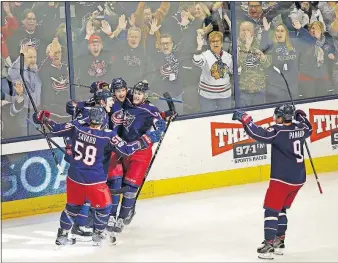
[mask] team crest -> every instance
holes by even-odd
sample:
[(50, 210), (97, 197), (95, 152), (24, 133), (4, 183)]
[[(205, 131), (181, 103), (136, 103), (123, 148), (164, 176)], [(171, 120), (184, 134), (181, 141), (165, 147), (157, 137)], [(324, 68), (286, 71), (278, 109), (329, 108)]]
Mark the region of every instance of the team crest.
[(128, 132), (129, 132), (129, 128), (132, 124), (134, 121), (136, 117), (133, 115), (127, 112), (126, 112), (124, 116), (123, 122), (123, 126), (125, 127)]
[(116, 125), (123, 124), (124, 118), (124, 113), (122, 108), (121, 110), (119, 110), (112, 114), (111, 119), (112, 122)]
[(215, 62), (211, 67), (210, 71), (213, 78), (217, 80), (224, 77), (229, 71), (229, 69), (227, 65), (223, 63), (222, 64)]

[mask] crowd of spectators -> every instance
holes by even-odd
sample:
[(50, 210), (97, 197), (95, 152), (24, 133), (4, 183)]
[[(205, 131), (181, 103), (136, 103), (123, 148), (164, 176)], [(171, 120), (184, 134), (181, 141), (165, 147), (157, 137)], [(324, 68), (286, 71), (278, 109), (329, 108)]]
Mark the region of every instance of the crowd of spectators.
[[(37, 134), (35, 128), (29, 124), (33, 111), (19, 73), (19, 52), (25, 53), (24, 75), (36, 106), (50, 109), (55, 120), (62, 121), (70, 119), (65, 112), (65, 104), (70, 98), (70, 86), (74, 84), (76, 100), (89, 99), (88, 85), (95, 81), (102, 80), (110, 83), (113, 78), (123, 77), (130, 88), (140, 80), (148, 80), (150, 89), (150, 101), (164, 111), (167, 107), (165, 101), (157, 99), (165, 92), (169, 92), (173, 98), (184, 102), (175, 104), (179, 115), (290, 100), (284, 82), (274, 67), (280, 68), (288, 81), (294, 99), (298, 99), (337, 94), (338, 90), (338, 2), (235, 2), (236, 32), (232, 32), (230, 2), (189, 2), (70, 2), (72, 43), (67, 44), (64, 2), (1, 2), (1, 104), (2, 118), (1, 123), (2, 139)], [(233, 62), (238, 64), (239, 106), (234, 103)], [(70, 83), (68, 65), (68, 44), (73, 46), (74, 83)], [(232, 37), (237, 39), (237, 57), (233, 56)]]

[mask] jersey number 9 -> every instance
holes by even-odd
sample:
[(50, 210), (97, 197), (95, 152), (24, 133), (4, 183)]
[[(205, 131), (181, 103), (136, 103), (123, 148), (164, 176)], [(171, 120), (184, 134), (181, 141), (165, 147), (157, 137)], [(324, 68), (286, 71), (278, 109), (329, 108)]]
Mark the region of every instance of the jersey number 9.
[(301, 144), (300, 140), (297, 140), (293, 142), (293, 147), (295, 155), (298, 155), (297, 159), (296, 157), (297, 163), (302, 163), (304, 160), (304, 156), (302, 154), (301, 148)]
[(74, 150), (76, 154), (74, 155), (76, 155), (74, 159), (76, 160), (80, 160), (83, 159), (83, 161), (86, 165), (90, 166), (94, 165), (94, 164), (96, 160), (96, 156), (97, 150), (95, 146), (89, 145), (85, 146), (84, 143), (77, 141), (76, 141), (75, 145)]

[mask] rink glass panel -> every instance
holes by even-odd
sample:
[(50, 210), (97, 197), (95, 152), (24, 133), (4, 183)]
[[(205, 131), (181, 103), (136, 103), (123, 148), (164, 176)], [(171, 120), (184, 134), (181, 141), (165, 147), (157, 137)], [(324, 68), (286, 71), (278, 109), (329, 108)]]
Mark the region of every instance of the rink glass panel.
[[(17, 138), (39, 134), (34, 127), (26, 119), (31, 119), (33, 109), (24, 91), (24, 106), (16, 105), (18, 98), (14, 95), (21, 90), (18, 63), (18, 57), (21, 43), (25, 46), (24, 52), (28, 60), (36, 54), (36, 63), (30, 62), (30, 67), (25, 69), (26, 84), (31, 90), (38, 109), (49, 109), (52, 113), (52, 118), (59, 122), (67, 121), (71, 118), (65, 113), (65, 104), (70, 98), (70, 83), (74, 89), (73, 99), (85, 100), (90, 97), (87, 87), (94, 81), (103, 80), (110, 83), (113, 78), (123, 77), (131, 89), (137, 82), (144, 79), (149, 82), (150, 92), (149, 100), (163, 111), (168, 109), (166, 102), (157, 98), (167, 91), (172, 97), (183, 102), (175, 104), (179, 115), (189, 115), (235, 107), (254, 106), (269, 103), (290, 101), (284, 80), (273, 68), (273, 65), (281, 70), (287, 79), (293, 98), (297, 100), (336, 94), (338, 89), (337, 30), (331, 26), (338, 22), (335, 16), (328, 18), (324, 16), (325, 31), (316, 41), (303, 25), (301, 37), (294, 27), (291, 19), (299, 18), (300, 11), (291, 6), (291, 2), (272, 2), (268, 4), (257, 2), (235, 2), (235, 10), (230, 10), (230, 2), (225, 2), (221, 5), (215, 2), (148, 2), (144, 5), (140, 2), (70, 2), (70, 10), (69, 14), (72, 32), (66, 32), (65, 6), (65, 2), (19, 2), (13, 3), (8, 7), (2, 3), (2, 28), (9, 11), (17, 22), (18, 29), (7, 19), (7, 25), (13, 32), (2, 39), (8, 48), (8, 53), (2, 52), (2, 118), (1, 127), (3, 139)], [(230, 74), (231, 97), (225, 105), (220, 101), (205, 99), (199, 95), (199, 84), (202, 71), (192, 62), (197, 46), (197, 33), (203, 31), (202, 51), (210, 49), (207, 38), (210, 30), (223, 32), (223, 51), (232, 54), (232, 50), (237, 50), (238, 55), (232, 58), (239, 71), (238, 82), (234, 83), (234, 77)], [(72, 57), (74, 78), (69, 80), (68, 65), (68, 48), (71, 44), (73, 49)], [(216, 63), (209, 71), (211, 78), (224, 77), (220, 64)], [(235, 14), (236, 30), (231, 32), (230, 19)], [(268, 31), (264, 25), (262, 17), (266, 17), (270, 26)], [(313, 25), (315, 33), (323, 28), (318, 23)], [(71, 37), (73, 43), (66, 43), (66, 33)], [(231, 43), (235, 37), (237, 41), (236, 49)], [(149, 33), (152, 23), (155, 34)], [(30, 36), (24, 28), (34, 31)], [(157, 20), (148, 20), (151, 16)], [(281, 33), (281, 39), (275, 37)], [(283, 22), (285, 26), (279, 26)]]
[[(310, 23), (306, 23), (303, 10), (305, 6), (296, 6), (291, 2), (236, 2), (236, 6), (238, 65), (241, 72), (239, 79), (239, 103), (238, 107), (257, 105), (280, 102), (290, 101), (290, 96), (287, 90), (286, 84), (281, 75), (276, 72), (275, 67), (281, 70), (287, 80), (293, 99), (297, 100), (337, 94), (338, 80), (337, 76), (338, 68), (338, 41), (337, 37), (338, 27), (333, 28), (333, 22), (338, 23), (337, 18), (322, 13), (323, 19), (312, 17)], [(312, 6), (313, 9), (319, 8), (319, 12), (323, 12), (324, 6), (322, 2), (319, 6)], [(300, 21), (300, 26), (295, 25), (295, 20)]]
[(67, 121), (71, 118), (65, 113), (65, 104), (70, 99), (69, 84), (69, 75), (67, 59), (67, 48), (65, 14), (65, 6), (64, 2), (10, 2), (9, 5), (2, 2), (2, 41), (2, 60), (1, 91), (2, 105), (1, 109), (2, 115), (2, 138), (5, 139), (40, 134), (28, 120), (32, 121), (32, 116), (34, 109), (29, 100), (28, 95), (24, 87), (20, 74), (20, 66), (19, 55), (21, 51), (25, 55), (24, 70), (25, 83), (31, 94), (34, 102), (38, 110), (43, 109), (47, 109), (52, 113), (51, 117), (57, 121)]

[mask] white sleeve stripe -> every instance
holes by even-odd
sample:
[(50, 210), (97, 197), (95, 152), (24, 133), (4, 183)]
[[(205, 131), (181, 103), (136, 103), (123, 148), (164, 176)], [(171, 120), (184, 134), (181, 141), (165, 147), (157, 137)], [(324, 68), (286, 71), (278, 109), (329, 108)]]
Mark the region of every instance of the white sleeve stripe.
[(273, 220), (278, 220), (278, 217), (266, 217), (264, 220), (264, 221)]
[[(274, 135), (269, 137), (264, 137), (257, 134), (253, 132), (250, 128), (248, 124), (246, 125), (247, 127), (251, 132), (253, 134), (258, 137), (265, 139), (270, 139), (275, 137), (281, 132), (292, 132), (297, 130), (282, 130), (276, 131), (278, 132)], [(307, 129), (304, 127), (300, 129), (297, 131)], [(253, 125), (255, 125), (256, 127), (260, 127), (258, 126), (257, 126), (254, 122)]]
[(51, 131), (51, 133), (58, 133), (71, 130), (72, 129), (72, 125), (70, 128), (62, 129), (64, 130), (55, 131)]
[[(251, 132), (251, 133), (258, 137), (265, 139), (271, 139), (277, 136), (280, 131), (278, 131), (275, 135), (268, 137), (264, 137), (257, 134), (253, 132), (250, 128), (248, 124), (247, 123), (247, 127)], [(253, 125), (258, 128), (258, 126), (254, 123), (252, 122)]]

